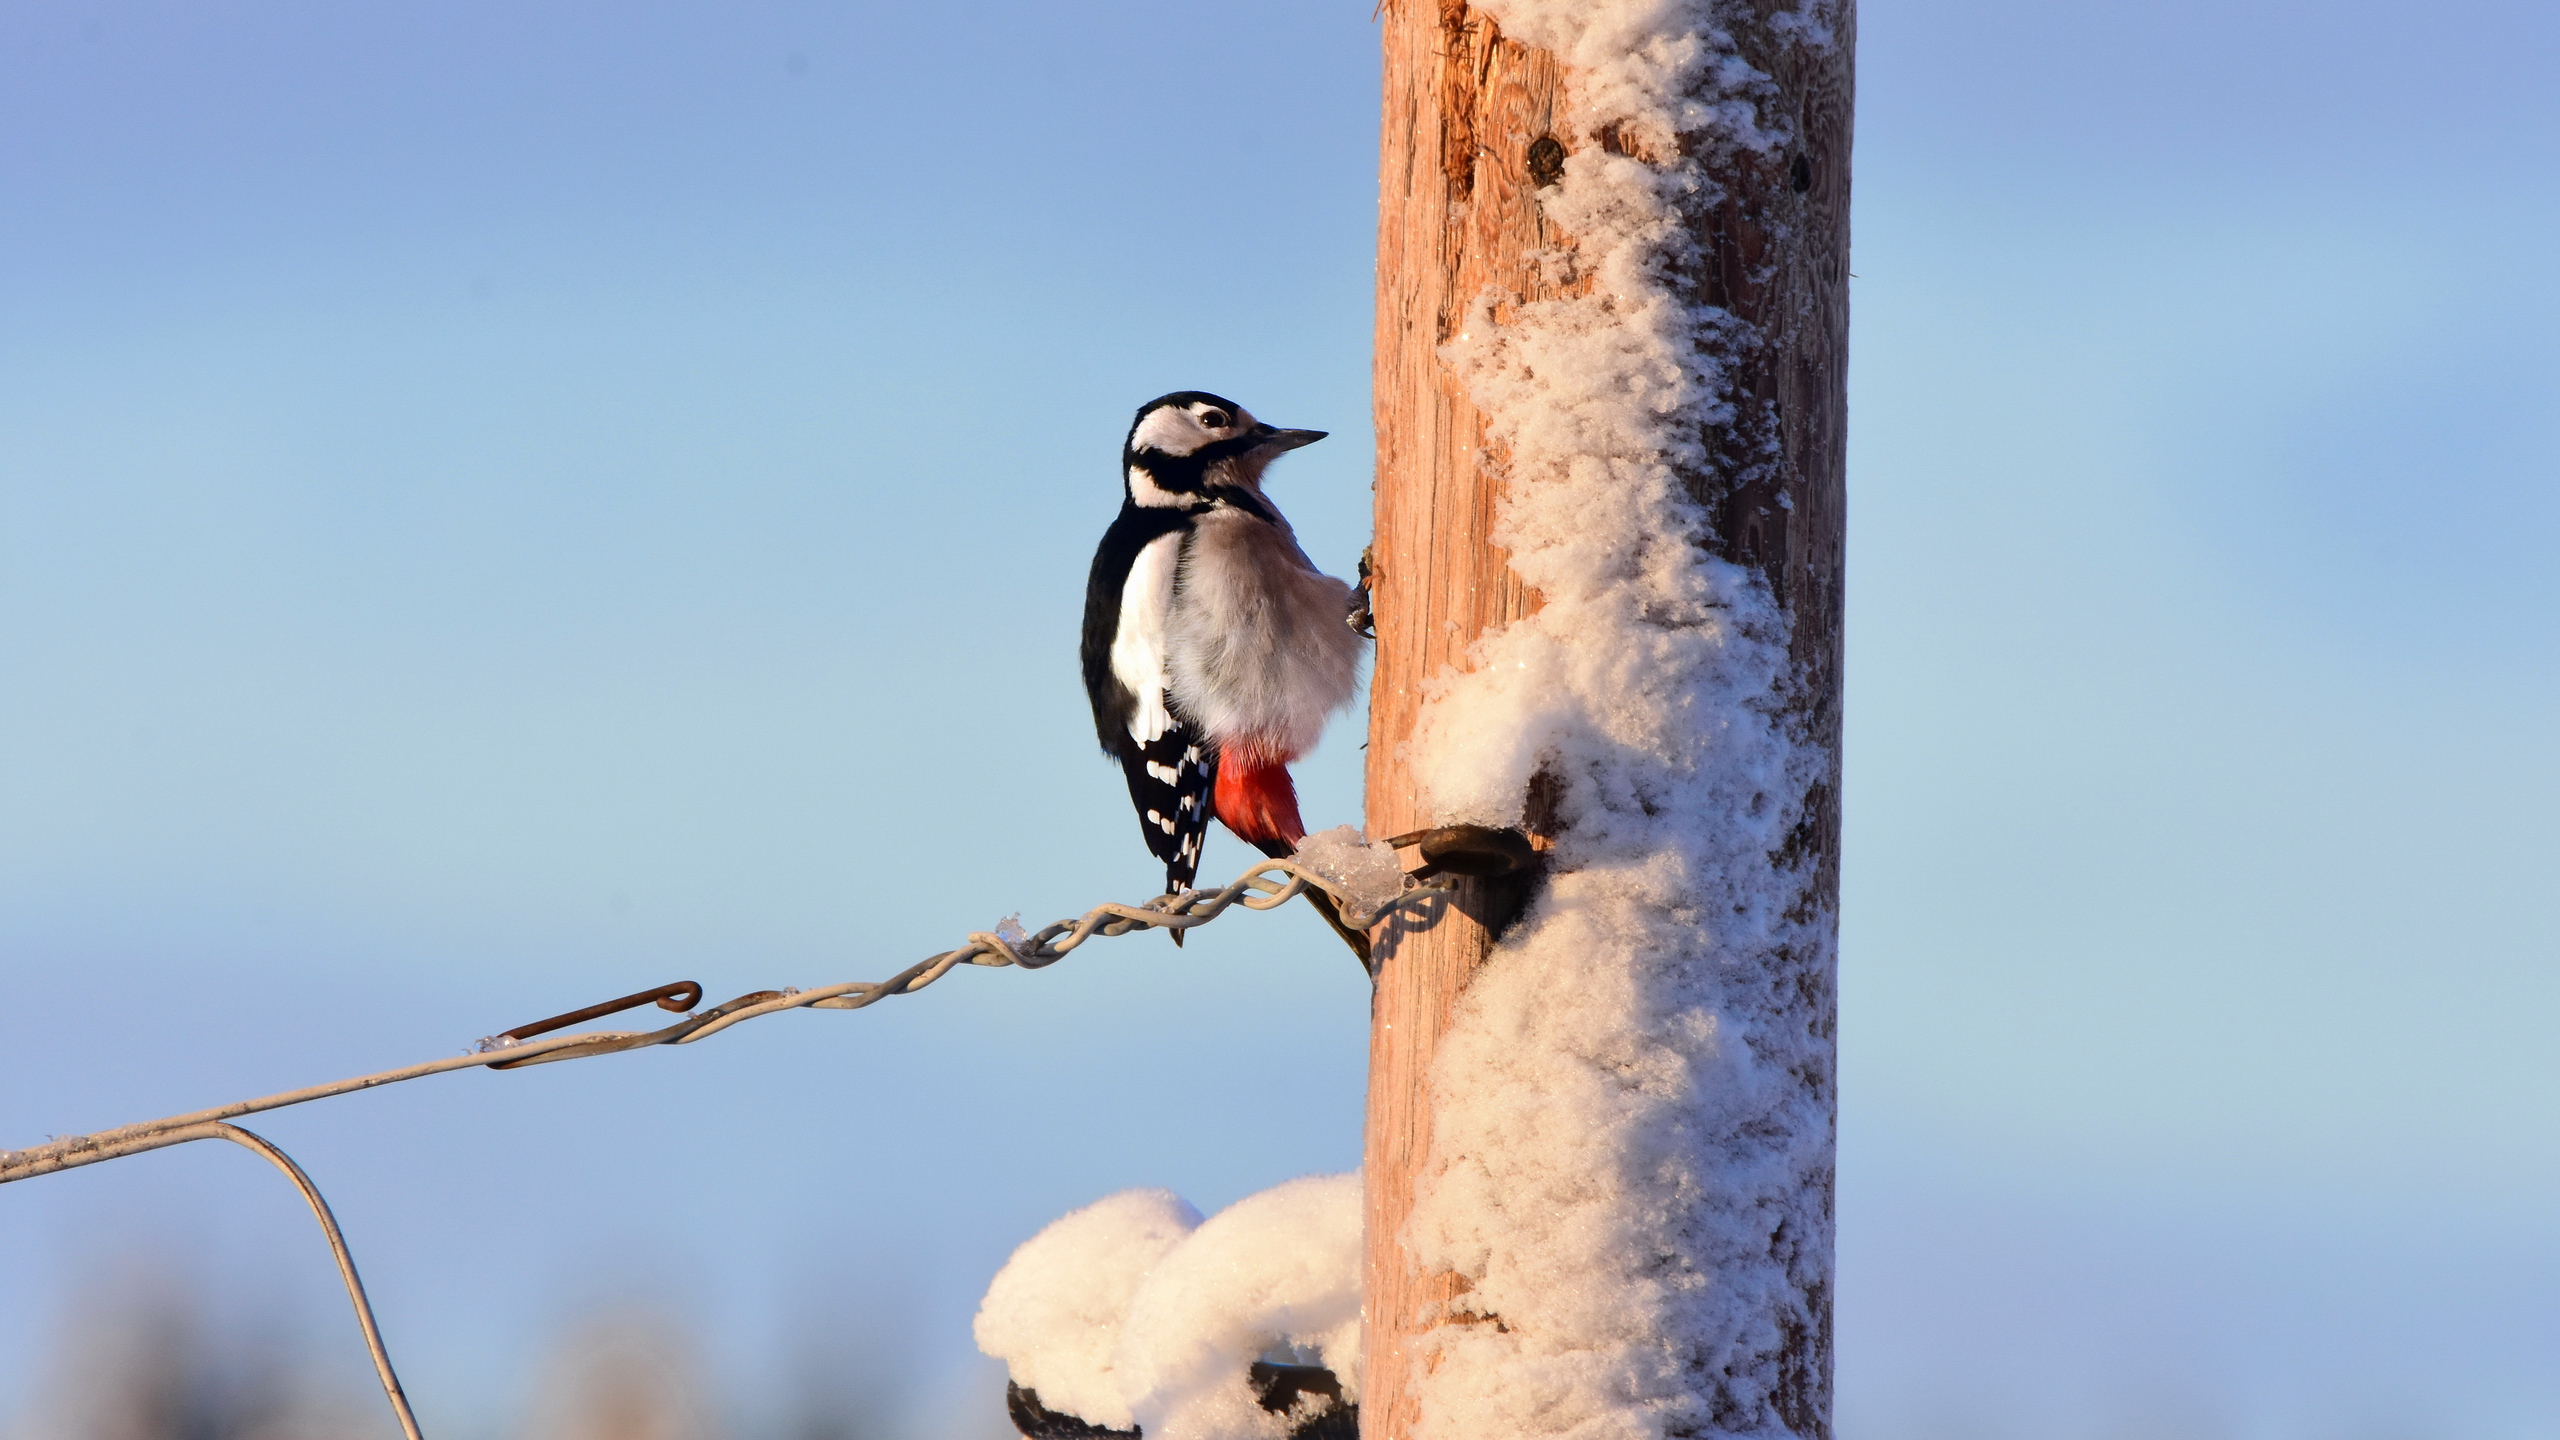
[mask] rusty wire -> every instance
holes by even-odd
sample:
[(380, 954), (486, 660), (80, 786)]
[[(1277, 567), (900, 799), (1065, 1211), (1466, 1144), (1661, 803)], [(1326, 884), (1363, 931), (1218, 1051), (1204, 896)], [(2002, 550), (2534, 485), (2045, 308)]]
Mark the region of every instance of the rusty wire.
[(548, 1035), (549, 1031), (651, 1003), (682, 1012), (700, 1000), (700, 985), (681, 981), (525, 1025), (483, 1040), (469, 1053), (88, 1134), (57, 1138), (35, 1147), (0, 1153), (0, 1185), (196, 1140), (224, 1138), (261, 1154), (293, 1181), (313, 1212), (332, 1251), (384, 1391), (407, 1440), (422, 1436), (388, 1355), (348, 1247), (317, 1185), (278, 1146), (227, 1122), (238, 1117), (467, 1068), (509, 1069), (670, 1044), (690, 1044), (750, 1019), (795, 1009), (859, 1010), (890, 996), (917, 993), (961, 965), (1034, 969), (1052, 965), (1096, 935), (1116, 936), (1142, 929), (1189, 930), (1211, 922), (1237, 904), (1253, 910), (1271, 910), (1312, 889), (1322, 891), (1341, 907), (1344, 923), (1365, 930), (1418, 891), (1411, 890), (1372, 909), (1358, 909), (1355, 898), (1288, 860), (1264, 860), (1221, 889), (1188, 891), (1133, 906), (1109, 903), (1030, 933), (973, 932), (965, 945), (920, 961), (887, 980), (749, 992), (656, 1030)]

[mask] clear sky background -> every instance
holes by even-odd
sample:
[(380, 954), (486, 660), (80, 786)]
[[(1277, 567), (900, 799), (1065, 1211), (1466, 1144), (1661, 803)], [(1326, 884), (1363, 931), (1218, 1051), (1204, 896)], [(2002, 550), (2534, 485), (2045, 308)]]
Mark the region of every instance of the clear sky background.
[[(1284, 462), (1273, 489), (1319, 561), (1346, 573), (1366, 534), (1376, 59), (1368, 6), (108, 3), (0, 7), (0, 1146), (436, 1056), (535, 1017), (675, 977), (724, 993), (882, 976), (1016, 910), (1035, 923), (1155, 888), (1112, 768), (1094, 753), (1071, 658), (1088, 549), (1116, 505), (1115, 446), (1138, 401), (1195, 386), (1335, 437)], [(2560, 923), (2560, 654), (2559, 12), (2538, 3), (1869, 3), (1862, 19), (1857, 175), (1839, 1343), (1843, 1440), (2528, 1437), (2560, 1433)], [(1003, 1434), (966, 1320), (1004, 1254), (1049, 1218), (1118, 1187), (1169, 1184), (1205, 1208), (1358, 1158), (1365, 982), (1310, 914), (1231, 918), (1187, 948), (1124, 939), (1037, 974), (979, 971), (866, 1013), (781, 1016), (686, 1049), (426, 1082), (257, 1121), (321, 1179), (349, 1231), (430, 1434), (515, 1434), (557, 1337), (595, 1313), (640, 1305), (682, 1317), (733, 1432), (772, 1435), (860, 1388), (899, 1436)], [(0, 1189), (0, 1423), (41, 1411), (66, 1317), (140, 1268), (184, 1276), (232, 1345), (288, 1350), (362, 1403), (369, 1378), (306, 1215), (249, 1155), (199, 1145)], [(1301, 780), (1315, 824), (1357, 818), (1357, 734), (1340, 728)]]

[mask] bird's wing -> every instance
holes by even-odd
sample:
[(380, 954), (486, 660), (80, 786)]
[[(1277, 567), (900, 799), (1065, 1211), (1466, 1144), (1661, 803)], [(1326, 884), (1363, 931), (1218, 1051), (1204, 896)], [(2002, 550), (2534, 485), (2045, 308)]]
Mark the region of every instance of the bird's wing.
[(1192, 522), (1182, 513), (1125, 505), (1097, 548), (1089, 577), (1080, 649), (1081, 667), (1101, 748), (1125, 760), (1146, 736), (1159, 735), (1167, 716), (1162, 702), (1163, 638), (1182, 537)]
[(1218, 751), (1195, 726), (1176, 716), (1165, 731), (1122, 758), (1130, 793), (1149, 851), (1166, 866), (1166, 893), (1190, 889), (1196, 877), (1203, 843), (1211, 815), (1211, 793), (1216, 779)]
[(1185, 532), (1171, 532), (1148, 541), (1134, 557), (1122, 588), (1108, 656), (1111, 675), (1131, 696), (1135, 704), (1124, 721), (1131, 741), (1140, 748), (1155, 744), (1174, 724), (1168, 705), (1167, 627)]
[(1150, 539), (1134, 558), (1122, 589), (1109, 655), (1111, 675), (1133, 700), (1125, 716), (1126, 746), (1117, 747), (1149, 850), (1166, 865), (1168, 894), (1191, 887), (1210, 816), (1210, 792), (1215, 780), (1216, 750), (1173, 705), (1166, 665), (1166, 629), (1186, 531)]

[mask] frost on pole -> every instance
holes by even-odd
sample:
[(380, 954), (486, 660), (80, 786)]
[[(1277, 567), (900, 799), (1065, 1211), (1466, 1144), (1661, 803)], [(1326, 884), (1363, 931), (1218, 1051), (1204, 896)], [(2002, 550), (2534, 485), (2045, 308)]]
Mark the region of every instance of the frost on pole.
[(1471, 144), (1531, 178), (1540, 219), (1568, 242), (1535, 259), (1545, 279), (1531, 293), (1472, 296), (1436, 354), (1482, 422), (1483, 466), (1501, 482), (1489, 536), (1537, 608), (1488, 630), (1457, 665), (1425, 677), (1403, 763), (1426, 824), (1533, 825), (1552, 839), (1545, 886), (1468, 980), (1430, 1063), (1426, 1148), (1398, 1239), (1415, 1272), (1453, 1277), (1444, 1307), (1402, 1345), (1394, 1378), (1373, 1339), (1371, 1388), (1402, 1387), (1364, 1412), (1396, 1440), (1493, 1440), (1497, 1437), (1828, 1436), (1836, 917), (1838, 365), (1845, 326), (1845, 227), (1804, 233), (1845, 214), (1850, 10), (1844, 0), (1788, 10), (1730, 0), (1485, 0), (1410, 21), (1438, 26), (1432, 55), (1494, 56), (1489, 36), (1550, 55), (1562, 82), (1551, 134), (1519, 161), (1490, 87)]

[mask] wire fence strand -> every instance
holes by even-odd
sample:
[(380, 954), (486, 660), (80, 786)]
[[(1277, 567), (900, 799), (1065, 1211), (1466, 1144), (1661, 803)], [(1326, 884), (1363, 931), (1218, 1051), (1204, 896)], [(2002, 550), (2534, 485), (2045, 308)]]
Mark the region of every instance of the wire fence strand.
[(411, 1406), (391, 1362), (368, 1297), (343, 1234), (324, 1196), (305, 1171), (277, 1146), (256, 1133), (226, 1123), (214, 1122), (190, 1128), (181, 1138), (185, 1140), (218, 1138), (231, 1141), (259, 1154), (289, 1178), (309, 1206), (332, 1253), (384, 1393), (406, 1440), (423, 1440)]
[(524, 1040), (494, 1037), (459, 1055), (77, 1136), (59, 1138), (25, 1149), (0, 1152), (0, 1185), (200, 1138), (177, 1133), (192, 1127), (463, 1069), (511, 1069), (664, 1045), (692, 1044), (746, 1021), (795, 1009), (857, 1010), (889, 997), (918, 993), (962, 965), (1035, 969), (1054, 964), (1095, 936), (1117, 936), (1143, 929), (1186, 931), (1210, 923), (1235, 906), (1272, 910), (1312, 888), (1324, 891), (1344, 907), (1347, 923), (1364, 929), (1420, 890), (1368, 908), (1326, 880), (1287, 860), (1265, 860), (1220, 889), (1182, 892), (1139, 905), (1108, 903), (1021, 936), (974, 931), (963, 946), (926, 958), (886, 980), (749, 992), (650, 1031), (589, 1031)]
[(518, 1031), (537, 1031), (652, 1002), (679, 1009), (698, 1001), (702, 991), (689, 982), (658, 988), (483, 1040), (468, 1053), (83, 1135), (57, 1138), (27, 1149), (0, 1152), (0, 1185), (197, 1140), (226, 1139), (259, 1153), (289, 1178), (309, 1205), (331, 1250), (388, 1402), (407, 1440), (421, 1440), (421, 1433), (395, 1371), (344, 1237), (318, 1186), (289, 1156), (264, 1138), (227, 1122), (240, 1117), (468, 1068), (510, 1069), (665, 1045), (691, 1044), (751, 1019), (795, 1009), (858, 1010), (889, 997), (918, 993), (962, 965), (1035, 969), (1052, 965), (1094, 937), (1157, 929), (1179, 933), (1210, 923), (1235, 906), (1269, 911), (1312, 889), (1324, 892), (1340, 907), (1344, 924), (1365, 931), (1403, 903), (1437, 887), (1425, 886), (1369, 906), (1326, 879), (1288, 860), (1265, 860), (1217, 890), (1193, 890), (1136, 905), (1108, 903), (1029, 933), (972, 932), (960, 948), (927, 957), (886, 980), (748, 992), (656, 1030), (587, 1032), (518, 1038)]

